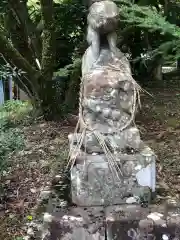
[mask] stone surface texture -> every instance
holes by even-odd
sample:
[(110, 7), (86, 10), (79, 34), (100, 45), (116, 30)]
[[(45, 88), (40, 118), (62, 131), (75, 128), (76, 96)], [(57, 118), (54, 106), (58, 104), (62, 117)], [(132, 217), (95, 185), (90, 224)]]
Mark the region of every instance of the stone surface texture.
[(104, 217), (105, 217), (104, 213), (104, 209), (100, 207), (96, 208), (79, 208), (71, 207), (73, 208), (66, 209), (62, 209), (58, 212), (54, 213), (51, 220), (48, 224), (49, 230), (49, 235), (48, 233), (44, 239), (45, 240), (105, 240), (105, 230)]
[(122, 175), (120, 174), (116, 175), (116, 172), (113, 172), (113, 168), (111, 169), (110, 165), (104, 154), (98, 155), (84, 154), (84, 159), (81, 159), (73, 168), (71, 172), (72, 198), (73, 202), (80, 206), (91, 206), (106, 205), (130, 203), (140, 203), (144, 201), (148, 203), (150, 202), (151, 194), (151, 190), (154, 191), (155, 189), (155, 156), (149, 152), (149, 156), (145, 155), (145, 149), (143, 153), (143, 151), (139, 153), (131, 155), (123, 154), (118, 153), (115, 157), (119, 167), (122, 171)]
[(83, 56), (82, 63), (82, 79), (80, 93), (79, 124), (78, 133), (70, 134), (69, 138), (71, 157), (73, 164), (71, 171), (71, 181), (72, 201), (79, 206), (104, 206), (113, 204), (150, 203), (151, 197), (151, 193), (155, 191), (155, 166), (156, 158), (151, 149), (144, 145), (140, 137), (140, 133), (134, 122), (135, 115), (137, 110), (137, 105), (140, 87), (133, 79), (129, 62), (125, 55), (116, 47), (117, 43), (116, 31), (119, 15), (119, 9), (113, 1), (109, 0), (94, 0), (90, 2), (89, 13), (87, 19), (88, 24), (87, 33), (87, 39), (89, 46)]
[(138, 205), (126, 204), (106, 207), (90, 207), (86, 208), (82, 207), (72, 207), (68, 209), (63, 208), (51, 215), (46, 213), (44, 218), (44, 222), (46, 225), (46, 233), (42, 239), (45, 240), (128, 240), (132, 239), (137, 240), (180, 240), (180, 209), (177, 205), (172, 208), (164, 205), (158, 206), (154, 206), (152, 205), (147, 208), (144, 208)]
[(166, 209), (162, 206), (154, 206), (147, 208), (141, 208), (140, 206), (132, 205), (123, 205), (119, 206), (115, 206), (106, 208), (106, 218), (107, 240), (124, 240), (135, 239), (139, 240), (143, 239), (156, 240), (165, 240), (163, 239), (172, 240), (176, 240), (180, 239), (180, 208), (176, 207), (171, 211), (170, 209)]

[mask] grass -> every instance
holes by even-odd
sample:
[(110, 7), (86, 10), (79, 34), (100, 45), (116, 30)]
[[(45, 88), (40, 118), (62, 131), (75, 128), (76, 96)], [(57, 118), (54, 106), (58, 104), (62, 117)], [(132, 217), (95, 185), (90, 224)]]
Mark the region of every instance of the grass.
[(15, 100), (10, 100), (12, 101), (7, 101), (4, 105), (0, 106), (0, 122), (1, 130), (4, 125), (7, 125), (7, 127), (12, 126), (16, 126), (22, 123), (26, 123), (32, 116), (31, 114), (33, 109), (31, 104), (27, 101), (23, 101), (23, 102), (18, 100), (14, 101)]
[(8, 154), (13, 152), (17, 150), (18, 149), (22, 149), (24, 143), (23, 134), (21, 129), (21, 125), (23, 122), (23, 124), (30, 119), (30, 113), (32, 109), (31, 105), (27, 102), (17, 101), (7, 101), (5, 104), (0, 107), (0, 173), (5, 169), (6, 165), (6, 160), (8, 156)]

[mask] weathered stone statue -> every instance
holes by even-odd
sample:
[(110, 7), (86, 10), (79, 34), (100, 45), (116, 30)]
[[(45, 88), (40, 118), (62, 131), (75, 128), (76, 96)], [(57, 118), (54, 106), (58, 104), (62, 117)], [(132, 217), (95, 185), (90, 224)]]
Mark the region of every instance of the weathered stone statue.
[(87, 39), (89, 46), (83, 57), (82, 66), (82, 77), (79, 110), (79, 120), (77, 128), (77, 132), (69, 136), (70, 146), (70, 156), (72, 164), (71, 174), (72, 188), (72, 201), (76, 204), (80, 206), (108, 205), (126, 203), (148, 203), (151, 197), (151, 193), (155, 191), (155, 155), (141, 140), (139, 132), (134, 122), (136, 110), (138, 105), (140, 87), (132, 77), (130, 65), (127, 59), (116, 46), (117, 37), (116, 32), (119, 16), (118, 8), (114, 2), (109, 0), (99, 1), (92, 0), (90, 4), (88, 19)]

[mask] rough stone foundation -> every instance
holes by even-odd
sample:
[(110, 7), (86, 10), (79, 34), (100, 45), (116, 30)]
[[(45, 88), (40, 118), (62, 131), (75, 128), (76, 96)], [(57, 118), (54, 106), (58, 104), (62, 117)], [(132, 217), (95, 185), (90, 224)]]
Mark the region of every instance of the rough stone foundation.
[(84, 161), (78, 161), (72, 169), (71, 174), (72, 197), (72, 201), (79, 206), (104, 206), (115, 204), (126, 204), (146, 202), (149, 205), (151, 198), (151, 193), (155, 192), (155, 156), (153, 152), (148, 148), (147, 148), (136, 154), (118, 154), (114, 156), (117, 160), (117, 164), (122, 171), (122, 175), (118, 174), (111, 169), (110, 165), (104, 154), (99, 155), (83, 154), (84, 158)]
[(80, 207), (74, 207), (64, 210), (63, 209), (47, 218), (47, 214), (44, 218), (44, 222), (47, 222), (49, 228), (49, 232), (43, 240), (127, 240), (134, 239), (141, 240), (139, 239), (158, 240), (176, 240), (180, 239), (180, 208), (177, 206), (172, 209), (167, 208), (163, 206), (150, 206), (147, 208), (143, 208), (138, 205), (129, 205), (125, 204), (125, 205), (110, 206), (105, 208), (101, 207), (90, 207), (86, 208)]

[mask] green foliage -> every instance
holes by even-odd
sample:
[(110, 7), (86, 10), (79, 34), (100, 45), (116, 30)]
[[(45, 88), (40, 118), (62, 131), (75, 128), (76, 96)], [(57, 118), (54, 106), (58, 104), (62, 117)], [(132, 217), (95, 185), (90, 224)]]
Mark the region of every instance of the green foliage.
[[(87, 10), (83, 4), (81, 0), (54, 0), (54, 22), (56, 38), (56, 42), (55, 46), (56, 50), (56, 70), (72, 63), (72, 57), (74, 52), (78, 52), (81, 45), (82, 40), (84, 39), (84, 35), (86, 26), (86, 16)], [(28, 0), (28, 8), (30, 16), (32, 20), (37, 27), (37, 29), (42, 31), (44, 27), (43, 23), (41, 20), (41, 11), (39, 1), (33, 0)]]
[(80, 51), (80, 57), (82, 54), (80, 49), (83, 42), (85, 33), (86, 25), (86, 10), (84, 6), (83, 5), (81, 0), (64, 0), (59, 3), (55, 5), (55, 17), (56, 39), (56, 50), (57, 54), (56, 58), (57, 62), (57, 66), (58, 68), (62, 68), (72, 63), (74, 53), (76, 53)]
[(125, 6), (121, 7), (121, 17), (125, 18), (122, 21), (126, 22), (129, 25), (133, 25), (137, 27), (142, 29), (146, 29), (150, 32), (160, 31), (161, 34), (168, 34), (175, 38), (180, 38), (180, 28), (174, 24), (169, 23), (171, 22), (166, 21), (166, 17), (161, 14), (156, 8), (153, 8), (149, 6), (138, 6), (137, 4), (133, 4), (129, 6)]
[[(53, 0), (53, 7), (52, 15), (53, 23), (49, 24), (54, 27), (52, 41), (49, 42), (49, 46), (45, 46), (44, 30), (48, 30), (51, 37), (49, 25), (44, 19), (44, 14), (42, 11), (42, 1), (34, 0), (23, 1), (17, 0), (17, 4), (12, 4), (14, 1), (3, 0), (0, 4), (0, 9), (1, 15), (5, 16), (12, 12), (18, 15), (15, 17), (10, 15), (6, 20), (7, 28), (0, 22), (3, 27), (6, 28), (7, 36), (6, 40), (11, 40), (17, 51), (2, 51), (3, 53), (11, 63), (24, 71), (20, 72), (15, 69), (8, 69), (8, 65), (3, 67), (0, 70), (1, 75), (5, 78), (8, 76), (19, 76), (20, 81), (16, 83), (20, 86), (21, 81), (25, 86), (24, 90), (31, 96), (34, 102), (39, 102), (35, 106), (40, 106), (43, 113), (48, 109), (56, 109), (57, 102), (52, 99), (55, 98), (63, 101), (58, 101), (58, 109), (68, 109), (71, 104), (77, 101), (80, 78), (81, 71), (80, 66), (81, 58), (86, 48), (85, 41), (87, 9), (82, 3), (86, 1), (78, 0)], [(133, 73), (137, 74), (141, 73), (145, 76), (150, 76), (156, 66), (164, 63), (164, 61), (173, 62), (180, 58), (180, 19), (179, 14), (180, 8), (180, 4), (179, 0), (171, 0), (167, 1), (161, 0), (115, 0), (120, 9), (120, 22), (119, 33), (122, 37), (123, 41), (119, 41), (119, 47), (125, 46), (129, 53), (132, 61)], [(68, 81), (58, 84), (58, 90), (48, 91), (53, 84), (51, 81), (53, 71), (55, 76), (68, 76)], [(47, 58), (42, 57), (43, 49), (49, 50), (47, 56), (56, 56), (53, 60), (54, 65), (47, 64)], [(29, 65), (22, 59), (16, 56), (18, 51), (30, 64)], [(35, 57), (37, 57), (41, 66), (41, 70), (36, 66)], [(52, 95), (59, 92), (64, 97), (58, 98)], [(8, 44), (3, 42), (1, 37), (3, 44), (1, 49), (5, 49)], [(20, 23), (16, 19), (23, 19)], [(42, 65), (41, 59), (45, 60)], [(141, 55), (149, 56), (147, 58)], [(74, 97), (71, 96), (74, 91)], [(148, 79), (143, 77), (142, 79)]]
[[(127, 2), (121, 5), (120, 10), (120, 14), (121, 22), (131, 30), (131, 32), (134, 27), (134, 31), (140, 30), (141, 35), (148, 32), (155, 37), (151, 40), (151, 46), (156, 45), (154, 49), (151, 49), (151, 58), (156, 54), (162, 54), (166, 58), (173, 57), (174, 60), (178, 59), (180, 55), (180, 27), (170, 22), (166, 15), (164, 15), (163, 7), (161, 4), (161, 11), (157, 9), (156, 5), (151, 5), (147, 2), (148, 5), (145, 4), (145, 0), (140, 2), (144, 2), (144, 5), (140, 4), (140, 5), (136, 4), (128, 3)], [(146, 45), (146, 47), (146, 53), (148, 50)], [(153, 4), (152, 0), (150, 4)], [(116, 1), (119, 2), (123, 1)]]
[(20, 123), (24, 123), (28, 118), (29, 117), (30, 119), (30, 112), (32, 111), (32, 107), (30, 106), (28, 102), (14, 101), (7, 101), (4, 105), (0, 107), (0, 172), (5, 169), (7, 163), (6, 160), (8, 156), (8, 154), (19, 149), (20, 149), (24, 146), (24, 142), (23, 133), (19, 126)]
[(29, 102), (25, 101), (24, 102), (17, 100), (9, 100), (11, 101), (6, 101), (6, 103), (0, 107), (0, 129), (6, 129), (10, 127), (16, 126), (19, 124), (27, 122), (31, 120), (33, 112), (33, 110), (32, 106)]
[(120, 9), (120, 23), (119, 34), (121, 37), (119, 43), (119, 47), (129, 52), (133, 73), (136, 79), (144, 81), (155, 79), (158, 72), (158, 67), (160, 67), (164, 64), (174, 64), (180, 57), (180, 20), (179, 16), (180, 6), (180, 2), (176, 0), (165, 1), (163, 0), (115, 0)]
[(24, 112), (29, 107), (29, 103), (26, 101), (22, 101), (18, 100), (14, 101), (15, 100), (8, 100), (10, 101), (6, 101), (5, 104), (0, 107), (0, 111), (5, 111), (10, 113), (15, 112), (13, 113), (17, 112), (15, 113), (20, 112)]
[(83, 61), (79, 58), (76, 58), (73, 62), (72, 64), (67, 65), (63, 68), (60, 68), (56, 73), (55, 71), (54, 76), (60, 76), (58, 75), (62, 76), (65, 76), (72, 75), (74, 72), (75, 71), (81, 67), (81, 62)]
[(15, 237), (14, 240), (24, 240), (24, 237)]
[(17, 69), (17, 67), (12, 68), (14, 67), (10, 67), (12, 66), (8, 63), (4, 64), (6, 65), (0, 65), (0, 76), (5, 80), (9, 79), (9, 77), (19, 77), (25, 73), (25, 71), (24, 73), (21, 69)]
[[(64, 77), (68, 79), (68, 84), (63, 86), (59, 92), (60, 95), (62, 95), (64, 96), (61, 106), (60, 105), (61, 109), (62, 116), (66, 116), (67, 113), (71, 113), (76, 110), (78, 105), (79, 91), (80, 80), (81, 72), (81, 58), (76, 58), (73, 62), (72, 64), (67, 65), (63, 68), (61, 68), (56, 72), (54, 73), (54, 77), (58, 77), (59, 76)], [(63, 94), (63, 92), (67, 92), (64, 95)]]
[(16, 150), (19, 149), (21, 149), (24, 145), (24, 141), (22, 131), (19, 130), (21, 129), (15, 128), (9, 128), (9, 129), (2, 131), (4, 130), (1, 130), (0, 135), (0, 172), (5, 168), (6, 164), (6, 157), (7, 157), (9, 153), (11, 153)]

